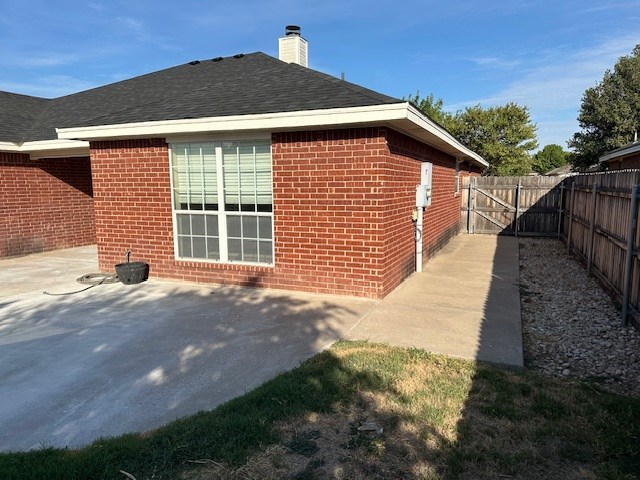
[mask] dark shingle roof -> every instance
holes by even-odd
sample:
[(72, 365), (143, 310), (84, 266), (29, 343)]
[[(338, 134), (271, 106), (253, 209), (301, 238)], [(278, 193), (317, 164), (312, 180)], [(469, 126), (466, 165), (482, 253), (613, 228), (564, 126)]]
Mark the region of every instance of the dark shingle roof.
[[(92, 126), (138, 122), (281, 112), (376, 105), (396, 103), (400, 100), (295, 64), (288, 64), (259, 52), (246, 55), (190, 63), (48, 101), (40, 99), (36, 100), (49, 103), (37, 114), (30, 117), (32, 121), (25, 134), (25, 139), (31, 141), (57, 138), (55, 128)], [(24, 122), (12, 128), (23, 131), (26, 126)], [(0, 127), (0, 140), (4, 140), (4, 127)], [(0, 118), (5, 107), (0, 99)]]
[(637, 152), (640, 146), (640, 144), (637, 140), (623, 146), (610, 151), (606, 152), (600, 157), (601, 159), (606, 158), (606, 160), (610, 160), (616, 158), (617, 158), (633, 153)]
[(51, 100), (0, 91), (0, 141), (6, 141), (18, 143), (23, 143), (26, 139), (27, 133), (46, 109)]

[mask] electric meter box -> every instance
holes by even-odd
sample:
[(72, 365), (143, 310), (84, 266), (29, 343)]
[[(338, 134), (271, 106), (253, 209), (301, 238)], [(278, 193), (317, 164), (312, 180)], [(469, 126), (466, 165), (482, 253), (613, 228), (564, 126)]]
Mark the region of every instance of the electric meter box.
[(416, 207), (427, 207), (431, 205), (432, 193), (432, 172), (433, 164), (428, 162), (421, 164), (421, 183), (416, 188)]

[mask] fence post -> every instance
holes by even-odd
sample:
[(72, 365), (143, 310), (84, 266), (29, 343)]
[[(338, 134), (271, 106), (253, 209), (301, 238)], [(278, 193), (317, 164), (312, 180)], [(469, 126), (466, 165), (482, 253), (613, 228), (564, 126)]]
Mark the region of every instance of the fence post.
[(472, 191), (472, 183), (473, 177), (468, 177), (468, 183), (467, 212), (467, 233), (471, 235), (471, 225), (472, 205), (472, 197), (471, 199)]
[(589, 234), (589, 242), (587, 260), (587, 275), (591, 275), (591, 271), (593, 260), (593, 252), (595, 232), (596, 209), (597, 207), (597, 184), (594, 178), (594, 182), (592, 192), (592, 205), (591, 218)]
[(516, 208), (514, 222), (515, 237), (517, 238), (519, 233), (519, 220), (520, 206), (521, 184), (521, 179), (522, 178), (518, 177), (518, 183), (516, 187)]
[(469, 186), (470, 190), (469, 197), (470, 201), (470, 205), (469, 216), (470, 216), (469, 223), (469, 233), (474, 235), (475, 231), (475, 214), (476, 202), (475, 195), (476, 177), (471, 177), (471, 181)]
[(638, 195), (639, 187), (636, 183), (632, 189), (629, 228), (627, 242), (627, 247), (625, 263), (623, 296), (622, 315), (622, 325), (626, 327), (628, 319), (631, 285), (633, 262), (633, 258), (635, 255), (635, 240), (637, 227), (638, 213)]
[(567, 241), (567, 251), (570, 252), (571, 250), (571, 242), (573, 217), (573, 213), (575, 196), (575, 180), (574, 178), (571, 187), (571, 195), (570, 199), (569, 218), (568, 236)]
[(560, 195), (558, 213), (558, 219), (557, 238), (559, 239), (561, 238), (562, 224), (563, 205), (564, 195), (564, 179), (560, 184)]

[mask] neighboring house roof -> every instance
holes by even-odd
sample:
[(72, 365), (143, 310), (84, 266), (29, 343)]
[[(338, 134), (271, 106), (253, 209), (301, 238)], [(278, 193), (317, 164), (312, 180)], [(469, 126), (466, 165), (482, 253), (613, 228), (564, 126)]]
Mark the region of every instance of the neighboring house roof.
[(546, 176), (561, 176), (568, 175), (572, 173), (573, 173), (573, 167), (570, 163), (565, 165), (561, 166), (551, 170), (544, 174)]
[(616, 149), (608, 152), (599, 158), (599, 163), (607, 162), (614, 160), (623, 160), (623, 156), (624, 157), (640, 152), (640, 142), (636, 141)]
[(462, 158), (467, 158), (483, 166), (488, 165), (481, 157), (462, 145), (447, 132), (406, 102), (295, 64), (286, 63), (258, 51), (251, 54), (197, 61), (51, 100), (7, 94), (0, 98), (0, 123), (12, 119), (11, 113), (24, 104), (27, 114), (14, 125), (6, 127), (0, 124), (0, 149), (11, 150), (11, 141), (16, 144), (14, 151), (33, 152), (50, 149), (81, 147), (88, 152), (88, 143), (77, 140), (109, 139), (239, 130), (286, 130), (325, 126), (344, 127), (362, 125), (387, 124), (414, 136), (427, 135), (433, 145)]

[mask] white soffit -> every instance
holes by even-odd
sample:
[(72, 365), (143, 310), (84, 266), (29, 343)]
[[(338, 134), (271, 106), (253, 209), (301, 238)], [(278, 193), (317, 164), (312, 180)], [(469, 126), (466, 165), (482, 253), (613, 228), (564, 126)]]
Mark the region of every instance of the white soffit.
[(59, 139), (107, 140), (177, 136), (208, 133), (213, 134), (227, 132), (292, 131), (324, 127), (345, 128), (350, 127), (379, 125), (387, 125), (446, 152), (460, 159), (468, 159), (482, 166), (488, 166), (487, 162), (474, 152), (465, 147), (441, 127), (434, 123), (407, 102), (382, 105), (260, 114), (145, 122), (56, 129)]

